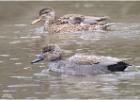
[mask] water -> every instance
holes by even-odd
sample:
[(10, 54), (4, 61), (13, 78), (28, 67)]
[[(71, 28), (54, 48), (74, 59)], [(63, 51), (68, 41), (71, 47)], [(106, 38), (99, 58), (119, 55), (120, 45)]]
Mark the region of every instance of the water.
[[(82, 2), (79, 1), (75, 2), (66, 2), (61, 2), (0, 2), (0, 27), (0, 47), (1, 45), (0, 54), (0, 98), (30, 99), (44, 99), (44, 98), (48, 99), (52, 98), (67, 99), (75, 98), (88, 99), (97, 99), (95, 98), (104, 99), (140, 99), (140, 88), (139, 90), (140, 83), (139, 79), (140, 75), (140, 42), (139, 44), (140, 38), (140, 6), (139, 8), (140, 2), (139, 1), (131, 2)], [(40, 72), (44, 69), (47, 69), (47, 61), (46, 61), (33, 65), (29, 63), (34, 59), (36, 54), (40, 52), (41, 48), (48, 43), (56, 43), (60, 45), (66, 52), (66, 57), (76, 53), (83, 53), (110, 56), (126, 59), (126, 61), (135, 66), (129, 68), (124, 72), (99, 75), (91, 76), (77, 76), (61, 75), (54, 73), (48, 75), (44, 75)], [(110, 23), (114, 24), (110, 28), (114, 31), (106, 32), (95, 32), (91, 33), (65, 34), (53, 34), (47, 35), (43, 34), (39, 24), (37, 25), (31, 26), (31, 22), (37, 15), (37, 11), (42, 8), (48, 6), (52, 7), (56, 9), (58, 15), (62, 15), (68, 13), (79, 13), (89, 15), (104, 16), (106, 15), (112, 17)]]

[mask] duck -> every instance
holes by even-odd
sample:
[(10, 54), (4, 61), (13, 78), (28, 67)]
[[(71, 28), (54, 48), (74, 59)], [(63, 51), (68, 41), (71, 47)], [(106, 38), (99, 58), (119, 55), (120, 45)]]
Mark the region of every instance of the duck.
[(65, 59), (64, 60), (62, 49), (56, 44), (48, 44), (47, 46), (43, 48), (40, 54), (38, 55), (36, 59), (31, 62), (33, 64), (37, 63), (44, 60), (45, 59), (47, 59), (48, 63), (48, 71), (64, 74), (77, 75), (89, 75), (102, 74), (114, 72), (121, 72), (125, 71), (126, 68), (130, 65), (122, 60), (115, 57), (105, 56), (92, 55), (80, 54), (75, 54), (72, 56)]
[(39, 11), (39, 15), (33, 22), (32, 20), (32, 25), (37, 23), (39, 22), (43, 22), (44, 24), (44, 31), (48, 31), (50, 33), (74, 33), (82, 31), (91, 31), (102, 30), (106, 31), (110, 25), (107, 22), (106, 24), (106, 20), (111, 19), (107, 16), (99, 17), (90, 16), (87, 16), (79, 14), (67, 14), (60, 17), (56, 16), (56, 13), (54, 9), (49, 7), (45, 8), (44, 8)]

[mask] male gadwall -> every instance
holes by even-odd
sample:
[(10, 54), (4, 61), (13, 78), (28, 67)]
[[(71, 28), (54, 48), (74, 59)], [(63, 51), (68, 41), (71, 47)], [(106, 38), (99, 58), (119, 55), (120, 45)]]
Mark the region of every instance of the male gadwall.
[(67, 14), (61, 17), (56, 18), (55, 12), (54, 9), (50, 8), (44, 8), (39, 11), (39, 17), (31, 23), (34, 24), (38, 22), (43, 21), (44, 23), (44, 30), (52, 33), (74, 33), (80, 31), (88, 31), (103, 30), (107, 30), (110, 25), (106, 23), (106, 20), (110, 18), (107, 16), (102, 17), (86, 16), (78, 14)]
[(78, 75), (95, 74), (107, 73), (112, 72), (123, 71), (130, 65), (117, 58), (111, 57), (100, 56), (92, 55), (76, 54), (67, 59), (63, 59), (62, 55), (62, 51), (58, 45), (54, 44), (49, 44), (47, 47), (43, 48), (42, 52), (37, 57), (37, 59), (33, 60), (32, 63), (33, 64), (43, 60), (46, 58), (47, 58), (48, 64), (48, 70), (51, 71), (60, 73), (69, 74)]

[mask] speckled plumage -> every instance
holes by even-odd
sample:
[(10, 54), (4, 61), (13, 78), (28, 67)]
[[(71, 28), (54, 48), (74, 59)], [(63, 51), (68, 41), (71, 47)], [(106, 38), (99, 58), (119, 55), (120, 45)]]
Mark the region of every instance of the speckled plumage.
[(49, 26), (48, 31), (51, 33), (67, 33), (71, 32), (72, 33), (82, 31), (80, 32), (85, 31), (93, 31), (103, 29), (103, 31), (105, 27), (106, 28), (105, 26), (101, 25), (85, 25), (83, 26), (79, 24), (74, 24), (76, 25), (72, 24), (58, 24), (60, 25), (56, 24), (53, 24)]
[[(61, 17), (55, 18), (55, 11), (51, 8), (52, 9), (48, 8), (43, 8), (45, 9), (40, 10), (39, 14), (40, 18), (39, 16), (39, 21), (42, 20), (43, 20), (45, 24), (44, 23), (44, 27), (45, 31), (47, 31), (51, 33), (74, 33), (80, 31), (88, 31), (103, 30), (107, 30), (107, 29), (109, 25), (107, 23), (106, 25), (106, 20), (109, 18), (105, 16), (106, 17), (102, 17), (86, 16), (78, 14), (67, 14)], [(37, 22), (32, 22), (35, 23)]]

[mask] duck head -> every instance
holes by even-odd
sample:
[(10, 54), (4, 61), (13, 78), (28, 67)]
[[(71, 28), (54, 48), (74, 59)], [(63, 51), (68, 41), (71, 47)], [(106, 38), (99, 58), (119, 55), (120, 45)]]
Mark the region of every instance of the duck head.
[(60, 60), (62, 56), (60, 55), (62, 54), (61, 50), (59, 46), (55, 44), (48, 44), (47, 46), (43, 48), (40, 54), (38, 54), (36, 59), (31, 62), (32, 64), (42, 61), (43, 61), (46, 57), (48, 61), (55, 61)]
[(53, 21), (55, 18), (55, 13), (54, 9), (50, 8), (44, 8), (40, 10), (39, 13), (39, 17), (38, 15), (37, 19), (36, 19), (31, 23), (34, 24), (35, 24), (41, 21), (46, 22), (47, 20), (47, 22), (51, 20)]

